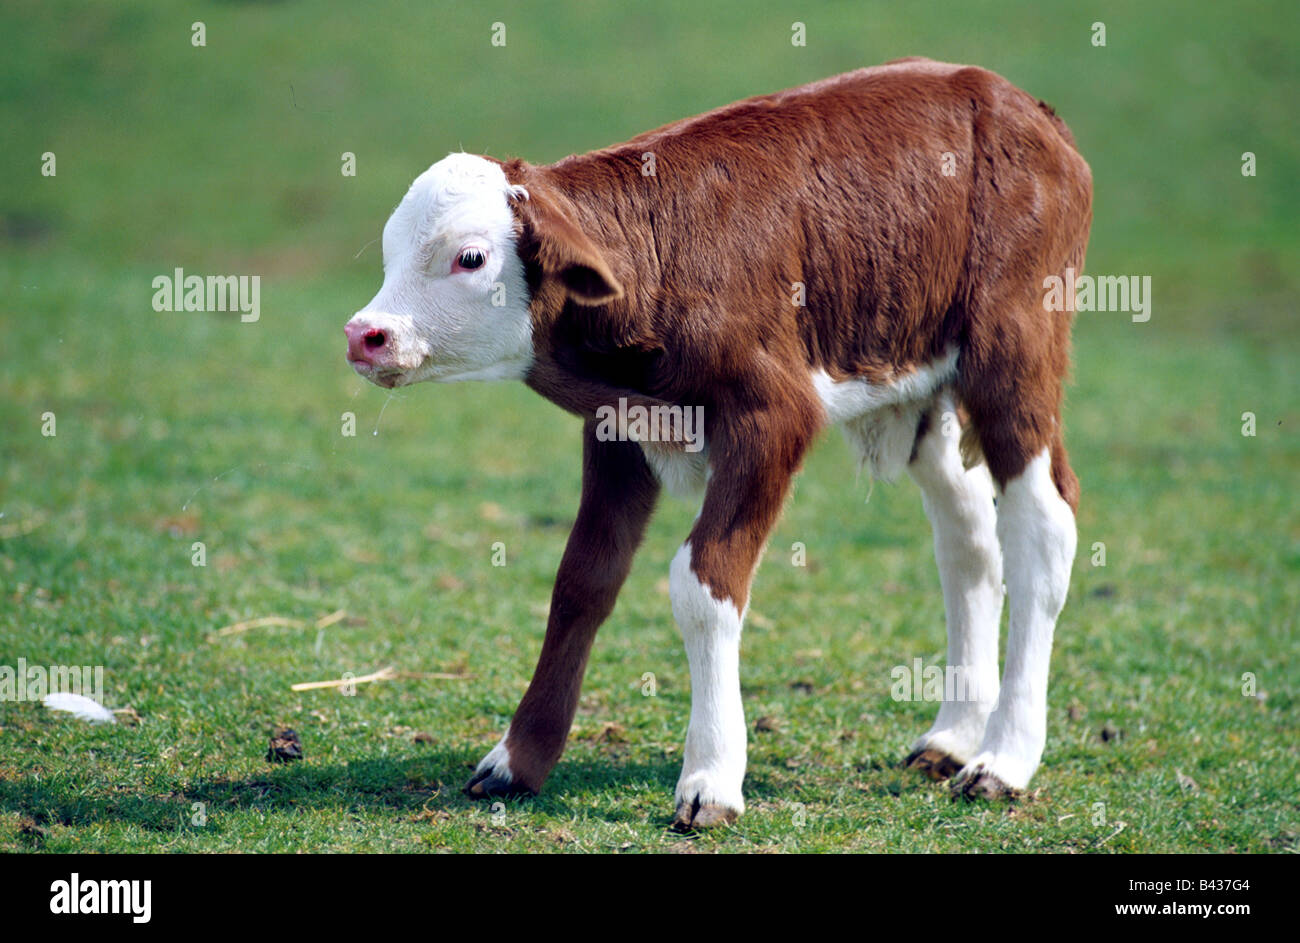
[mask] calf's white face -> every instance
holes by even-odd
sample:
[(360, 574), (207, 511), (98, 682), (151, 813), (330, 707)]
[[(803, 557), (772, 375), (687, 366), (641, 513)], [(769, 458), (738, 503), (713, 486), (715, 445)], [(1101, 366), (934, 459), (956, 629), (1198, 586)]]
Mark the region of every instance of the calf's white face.
[(498, 163), (460, 152), (442, 159), (417, 178), (386, 224), (382, 236), (384, 281), (376, 297), (347, 322), (348, 360), (359, 374), (387, 389), (427, 380), (444, 381), (523, 378), (533, 357), (528, 293), (523, 267), (516, 250), (515, 223), (509, 200), (528, 198), (525, 190), (510, 185)]

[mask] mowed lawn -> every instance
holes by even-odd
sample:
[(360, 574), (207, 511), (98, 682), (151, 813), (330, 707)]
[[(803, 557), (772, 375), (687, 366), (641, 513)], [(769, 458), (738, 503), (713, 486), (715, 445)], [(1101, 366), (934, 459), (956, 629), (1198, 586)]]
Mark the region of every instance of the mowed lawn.
[[(8, 129), (0, 182), (0, 665), (100, 665), (119, 724), (95, 727), (24, 702), (0, 701), (0, 851), (1295, 851), (1300, 849), (1300, 631), (1298, 292), (1300, 152), (1290, 104), (1300, 96), (1291, 5), (1090, 5), (1087, 13), (1030, 2), (973, 6), (864, 4), (803, 12), (809, 45), (792, 48), (789, 10), (685, 3), (620, 12), (581, 4), (510, 5), (491, 15), (349, 7), (305, 16), (306, 4), (10, 4), (1, 16), (0, 115)], [(1014, 805), (969, 804), (898, 766), (938, 704), (892, 698), (895, 666), (943, 665), (943, 613), (927, 524), (912, 482), (871, 483), (832, 429), (810, 457), (758, 573), (741, 658), (750, 747), (746, 816), (735, 827), (693, 837), (668, 830), (689, 709), (689, 675), (667, 595), (667, 568), (697, 508), (666, 496), (618, 604), (597, 640), (569, 749), (538, 799), (472, 804), (459, 790), (509, 720), (540, 648), (549, 592), (579, 494), (579, 423), (521, 386), (418, 386), (389, 395), (346, 368), (341, 325), (380, 285), (379, 227), (414, 175), (453, 148), (550, 160), (737, 98), (910, 53), (986, 64), (1058, 106), (1095, 170), (1098, 193), (1089, 272), (1153, 276), (1151, 321), (1116, 312), (1079, 314), (1066, 419), (1071, 456), (1083, 488), (1077, 565), (1055, 644), (1047, 752), (1029, 795)], [(153, 311), (151, 280), (180, 266), (188, 273), (261, 275), (261, 316)], [(268, 764), (268, 737), (283, 725), (300, 733), (303, 761)], [(365, 675), (392, 666), (395, 680), (295, 693), (290, 684)], [(220, 635), (220, 628), (269, 616), (289, 622)], [(189, 45), (193, 20), (206, 21), (207, 47)], [(357, 177), (340, 174), (341, 152), (357, 154)], [(1107, 46), (1090, 45), (1092, 22), (1106, 22)], [(57, 176), (40, 176), (44, 152), (57, 154)], [(507, 25), (506, 47), (489, 45), (496, 20)], [(1257, 177), (1241, 175), (1242, 153), (1256, 154)]]

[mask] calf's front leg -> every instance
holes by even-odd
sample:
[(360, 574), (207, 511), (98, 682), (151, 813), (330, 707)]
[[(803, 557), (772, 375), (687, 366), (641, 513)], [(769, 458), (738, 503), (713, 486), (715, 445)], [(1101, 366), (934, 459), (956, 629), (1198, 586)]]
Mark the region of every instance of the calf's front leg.
[(660, 487), (636, 442), (598, 441), (594, 420), (584, 426), (583, 481), (580, 508), (557, 573), (542, 651), (530, 684), (504, 736), (479, 764), (465, 791), (473, 798), (513, 794), (536, 794), (561, 755), (572, 723), (591, 646), (597, 630), (611, 612), (654, 507)]
[(684, 640), (691, 677), (691, 711), (681, 775), (676, 789), (674, 827), (683, 830), (733, 823), (744, 811), (743, 782), (746, 767), (747, 735), (739, 679), (739, 648), (751, 580), (769, 533), (778, 516), (794, 470), (806, 444), (802, 441), (786, 449), (773, 432), (754, 436), (751, 447), (730, 452), (717, 448), (713, 454), (713, 472), (698, 520), (671, 564), (670, 585), (673, 612)]

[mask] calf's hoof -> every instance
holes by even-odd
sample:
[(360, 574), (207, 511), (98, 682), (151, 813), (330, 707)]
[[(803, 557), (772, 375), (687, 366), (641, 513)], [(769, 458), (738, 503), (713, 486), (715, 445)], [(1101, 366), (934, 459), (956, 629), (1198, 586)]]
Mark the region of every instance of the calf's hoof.
[(941, 781), (949, 779), (958, 773), (964, 764), (939, 749), (930, 748), (915, 750), (907, 757), (903, 764), (904, 768), (915, 769), (933, 781)]
[(524, 784), (505, 777), (492, 768), (475, 772), (463, 790), (470, 799), (485, 799), (491, 797), (505, 797), (536, 796), (537, 791)]
[(506, 744), (509, 731), (500, 741), (484, 758), (477, 766), (475, 772), (467, 784), (464, 791), (471, 799), (481, 799), (492, 797), (535, 796), (538, 790), (516, 775), (512, 767), (510, 752)]
[(672, 825), (673, 829), (680, 832), (686, 832), (733, 824), (739, 819), (739, 813), (735, 810), (718, 803), (701, 803), (698, 797), (690, 801), (683, 801), (678, 804)]
[(968, 800), (1016, 800), (1022, 795), (1021, 790), (1015, 789), (993, 773), (979, 766), (975, 766), (953, 780), (951, 784), (954, 799), (959, 797)]

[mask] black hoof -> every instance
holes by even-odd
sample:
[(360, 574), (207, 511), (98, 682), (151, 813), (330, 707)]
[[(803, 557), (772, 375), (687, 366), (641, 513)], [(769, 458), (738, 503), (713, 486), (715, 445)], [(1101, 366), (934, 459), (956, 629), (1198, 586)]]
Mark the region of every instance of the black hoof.
[(739, 817), (736, 811), (725, 806), (713, 803), (701, 804), (698, 798), (689, 803), (683, 802), (678, 805), (672, 826), (675, 831), (686, 832), (734, 824)]
[(955, 775), (964, 765), (942, 751), (934, 749), (914, 750), (903, 763), (904, 768), (915, 769), (922, 773), (932, 780), (941, 781), (949, 779)]
[(980, 769), (961, 780), (954, 780), (952, 784), (953, 799), (962, 798), (969, 801), (984, 800), (997, 801), (1002, 800), (1013, 801), (1021, 797), (1021, 791), (1012, 788), (995, 775), (985, 770)]
[(493, 797), (507, 797), (536, 796), (536, 791), (501, 775), (494, 768), (476, 772), (466, 785), (464, 792), (470, 799), (485, 799)]

